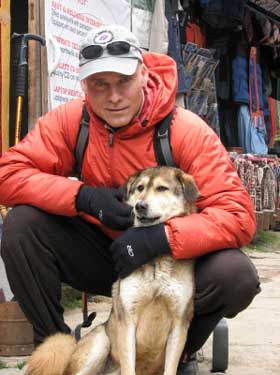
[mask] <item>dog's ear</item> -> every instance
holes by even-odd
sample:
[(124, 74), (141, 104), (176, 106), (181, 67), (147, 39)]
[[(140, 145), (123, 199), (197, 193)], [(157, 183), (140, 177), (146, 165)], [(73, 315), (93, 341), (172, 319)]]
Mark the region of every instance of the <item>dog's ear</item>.
[(130, 176), (124, 184), (124, 185), (121, 186), (120, 189), (122, 191), (123, 195), (123, 200), (125, 203), (128, 199), (130, 194), (133, 190), (137, 179), (139, 176), (141, 172), (141, 169)]
[(123, 196), (123, 202), (127, 202), (130, 190), (131, 185), (132, 183), (132, 179), (130, 178), (118, 189), (122, 192)]
[(192, 176), (178, 169), (176, 175), (177, 178), (180, 182), (182, 186), (184, 193), (185, 200), (190, 203), (191, 203), (195, 202), (199, 195), (199, 191), (195, 182)]

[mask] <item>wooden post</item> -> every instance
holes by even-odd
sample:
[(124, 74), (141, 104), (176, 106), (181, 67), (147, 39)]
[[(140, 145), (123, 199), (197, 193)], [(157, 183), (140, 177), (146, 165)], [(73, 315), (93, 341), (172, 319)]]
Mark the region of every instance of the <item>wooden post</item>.
[[(46, 113), (49, 109), (48, 92), (48, 73), (47, 52), (47, 48), (41, 48), (41, 76), (42, 98), (42, 113)], [(40, 32), (41, 36), (46, 37), (45, 32), (45, 1), (41, 0), (43, 1), (38, 2), (40, 3)], [(46, 42), (47, 44), (47, 39)]]
[(0, 155), (9, 148), (9, 106), (10, 84), (10, 31), (11, 27), (10, 6), (10, 0), (2, 0), (0, 3), (0, 23), (1, 33), (0, 31), (1, 39), (0, 62), (0, 75), (1, 79), (0, 100)]
[[(0, 41), (1, 45), (0, 54), (0, 77), (1, 81), (0, 88), (0, 156), (8, 149), (9, 145), (9, 107), (10, 85), (10, 31), (11, 27), (10, 6), (10, 0), (2, 0), (0, 3), (0, 33), (1, 37)], [(5, 206), (0, 205), (0, 214), (3, 220), (8, 212)]]
[[(48, 79), (46, 67), (47, 66), (46, 53), (46, 47), (42, 47), (37, 41), (29, 41), (28, 58), (28, 98), (29, 130), (32, 129), (37, 119), (48, 110), (48, 106), (45, 102), (47, 96), (47, 83)], [(44, 1), (29, 0), (28, 13), (28, 33), (38, 34), (44, 37)]]

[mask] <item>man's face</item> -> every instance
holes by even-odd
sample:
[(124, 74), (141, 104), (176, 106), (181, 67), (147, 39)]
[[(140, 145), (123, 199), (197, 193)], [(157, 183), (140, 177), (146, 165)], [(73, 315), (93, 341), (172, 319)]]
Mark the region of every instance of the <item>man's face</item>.
[(139, 64), (135, 73), (130, 76), (112, 72), (105, 72), (93, 74), (86, 79), (86, 92), (88, 96), (89, 102), (94, 113), (105, 121), (109, 125), (114, 128), (119, 128), (128, 125), (138, 112), (142, 106), (143, 98), (142, 85), (143, 87), (142, 65)]

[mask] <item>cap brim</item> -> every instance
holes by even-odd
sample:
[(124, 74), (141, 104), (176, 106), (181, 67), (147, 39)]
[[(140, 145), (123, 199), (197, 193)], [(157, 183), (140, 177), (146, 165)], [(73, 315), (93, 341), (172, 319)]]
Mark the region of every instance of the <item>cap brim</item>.
[(114, 72), (126, 75), (130, 75), (134, 74), (137, 68), (138, 62), (141, 61), (137, 58), (131, 58), (116, 56), (111, 56), (103, 59), (101, 58), (87, 62), (82, 66), (80, 68), (79, 75), (79, 79), (82, 80), (93, 74), (104, 72)]

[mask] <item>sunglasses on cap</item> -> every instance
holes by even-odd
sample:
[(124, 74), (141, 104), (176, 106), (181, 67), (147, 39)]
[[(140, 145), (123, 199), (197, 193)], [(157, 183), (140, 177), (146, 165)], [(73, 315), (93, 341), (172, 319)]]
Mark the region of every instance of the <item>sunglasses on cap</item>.
[(116, 41), (102, 45), (98, 44), (93, 44), (83, 48), (80, 52), (80, 58), (81, 56), (85, 59), (89, 60), (93, 60), (98, 58), (101, 57), (105, 49), (107, 50), (108, 54), (115, 56), (129, 53), (132, 47), (133, 48), (137, 50), (141, 53), (141, 49), (135, 45), (131, 44), (126, 41)]

